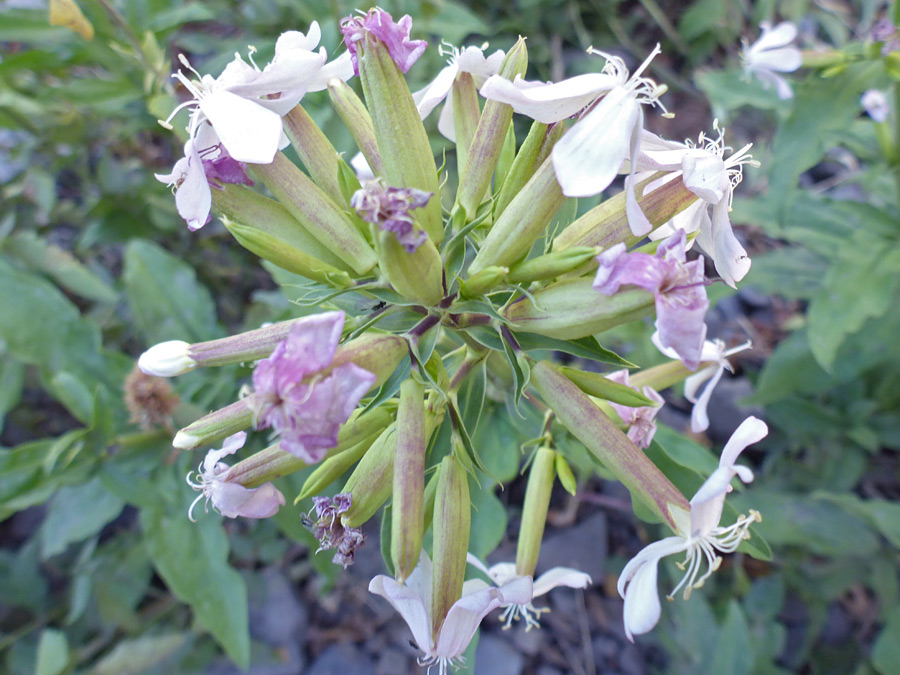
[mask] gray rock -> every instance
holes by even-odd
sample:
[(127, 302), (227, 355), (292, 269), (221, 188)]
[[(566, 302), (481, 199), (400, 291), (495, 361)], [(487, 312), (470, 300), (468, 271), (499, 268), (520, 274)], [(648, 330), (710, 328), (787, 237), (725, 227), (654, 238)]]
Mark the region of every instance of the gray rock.
[(376, 668), (376, 675), (398, 675), (410, 671), (410, 658), (397, 649), (387, 648), (380, 655)]
[(744, 377), (732, 378), (726, 373), (717, 386), (711, 397), (708, 408), (708, 414), (710, 421), (710, 427), (706, 433), (710, 439), (717, 443), (726, 443), (735, 430), (749, 415), (764, 416), (764, 410), (758, 406), (746, 406), (741, 404), (740, 400), (751, 395), (753, 391), (752, 385)]
[(373, 664), (356, 646), (346, 643), (339, 643), (330, 646), (315, 660), (307, 671), (305, 675), (375, 675), (376, 671)]
[[(575, 568), (590, 575), (596, 584), (602, 578), (606, 561), (608, 543), (606, 514), (597, 513), (575, 526), (550, 535), (545, 540), (541, 550), (541, 555), (537, 568), (538, 574), (557, 566)], [(555, 591), (551, 595), (562, 594), (564, 590)], [(569, 589), (568, 594), (574, 592)]]
[(524, 659), (517, 649), (506, 640), (491, 634), (482, 634), (476, 649), (474, 675), (520, 675), (524, 666)]
[(282, 647), (292, 644), (300, 644), (307, 628), (308, 622), (307, 611), (293, 591), (289, 581), (281, 570), (270, 568), (260, 574), (263, 588), (250, 593), (250, 626), (252, 635), (265, 643)]

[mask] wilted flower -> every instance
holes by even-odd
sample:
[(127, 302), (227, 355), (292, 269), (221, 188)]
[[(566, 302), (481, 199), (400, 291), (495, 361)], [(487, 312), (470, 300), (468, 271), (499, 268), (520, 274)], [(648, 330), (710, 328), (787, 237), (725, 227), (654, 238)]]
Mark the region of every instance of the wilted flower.
[(374, 576), (369, 585), (369, 591), (386, 598), (401, 615), (407, 623), (419, 648), (424, 654), (419, 660), (420, 665), (431, 667), (438, 666), (439, 675), (444, 675), (460, 661), (482, 619), (490, 612), (498, 607), (509, 604), (528, 604), (533, 594), (531, 577), (519, 577), (497, 588), (488, 586), (485, 582), (477, 579), (464, 582), (461, 598), (454, 603), (443, 620), (435, 636), (432, 632), (432, 564), (426, 553), (422, 551), (419, 562), (404, 585), (385, 575)]
[[(708, 577), (720, 566), (722, 559), (717, 552), (730, 553), (735, 551), (743, 540), (749, 538), (748, 527), (761, 519), (760, 514), (751, 510), (749, 516), (740, 516), (734, 524), (726, 527), (719, 526), (726, 494), (732, 490), (730, 483), (736, 474), (745, 484), (754, 480), (751, 469), (733, 464), (740, 453), (749, 445), (757, 442), (767, 435), (768, 429), (764, 422), (754, 417), (748, 417), (738, 428), (725, 446), (717, 469), (703, 484), (690, 502), (690, 517), (675, 518), (679, 528), (676, 535), (651, 544), (638, 553), (624, 568), (618, 580), (618, 591), (624, 599), (624, 620), (626, 635), (632, 642), (634, 635), (646, 633), (657, 624), (661, 611), (657, 586), (658, 563), (664, 557), (685, 551), (686, 557), (679, 567), (686, 571), (681, 581), (667, 597), (671, 599), (683, 587), (686, 600), (693, 589), (700, 588)], [(700, 576), (700, 568), (705, 560), (708, 570)]]
[[(609, 404), (628, 428), (627, 436), (637, 447), (645, 449), (649, 447), (656, 432), (657, 427), (654, 419), (665, 401), (651, 386), (644, 386), (639, 392), (657, 404), (653, 406), (632, 407), (610, 402)], [(608, 379), (630, 387), (628, 371), (624, 369), (607, 375)]]
[(193, 471), (187, 475), (187, 482), (194, 490), (202, 492), (191, 505), (188, 514), (191, 521), (196, 522), (192, 514), (194, 508), (201, 499), (206, 499), (207, 509), (211, 500), (213, 508), (226, 517), (267, 518), (273, 516), (285, 502), (283, 494), (269, 482), (255, 488), (247, 488), (237, 483), (227, 482), (231, 468), (219, 460), (229, 455), (233, 454), (244, 445), (247, 436), (246, 432), (240, 432), (225, 439), (222, 449), (209, 451), (196, 473), (196, 480), (192, 480)]
[(761, 80), (767, 88), (774, 85), (781, 100), (793, 97), (793, 92), (787, 81), (777, 73), (792, 72), (798, 69), (802, 64), (802, 55), (799, 49), (792, 45), (797, 35), (797, 26), (790, 22), (782, 22), (773, 28), (769, 22), (761, 22), (762, 33), (758, 40), (751, 45), (743, 44), (742, 60), (746, 74), (753, 74)]
[[(585, 588), (592, 583), (591, 576), (572, 568), (554, 567), (540, 575), (533, 583), (532, 595), (527, 602), (510, 603), (501, 606), (504, 610), (499, 619), (505, 623), (504, 628), (509, 628), (513, 622), (522, 619), (526, 624), (526, 632), (534, 628), (540, 628), (539, 619), (542, 613), (549, 612), (550, 608), (537, 608), (532, 604), (532, 600), (545, 594), (556, 587)], [(488, 576), (497, 587), (502, 587), (517, 580), (532, 579), (532, 577), (517, 574), (515, 563), (498, 563), (489, 568), (472, 554), (467, 554), (467, 562)]]
[[(529, 82), (519, 78), (512, 82), (499, 76), (490, 77), (481, 89), (481, 96), (509, 104), (519, 113), (546, 124), (555, 123), (577, 114), (581, 117), (552, 149), (552, 160), (558, 182), (566, 196), (580, 197), (596, 195), (608, 187), (619, 171), (627, 156), (637, 156), (640, 144), (640, 132), (643, 126), (643, 105), (660, 105), (657, 98), (667, 89), (641, 75), (660, 50), (658, 45), (631, 77), (622, 59), (590, 48), (589, 53), (605, 57), (606, 63), (602, 72), (577, 76), (558, 83)], [(629, 223), (636, 236), (650, 232), (651, 226), (639, 208), (631, 186), (626, 194)]]
[(376, 38), (385, 44), (392, 59), (403, 73), (407, 73), (428, 46), (425, 40), (409, 40), (412, 18), (405, 14), (398, 22), (394, 22), (390, 14), (380, 8), (374, 8), (365, 13), (341, 19), (341, 31), (350, 56), (354, 73), (359, 77), (358, 56), (358, 42), (364, 38), (366, 33), (370, 33)]
[(882, 123), (887, 121), (890, 111), (890, 107), (887, 97), (883, 92), (876, 89), (869, 89), (861, 96), (861, 106), (870, 117), (877, 122)]
[(606, 295), (614, 295), (622, 285), (635, 285), (654, 294), (657, 316), (656, 325), (661, 345), (674, 349), (688, 369), (697, 369), (706, 333), (704, 320), (709, 304), (706, 293), (702, 258), (687, 263), (685, 255), (686, 235), (682, 229), (673, 236), (660, 245), (655, 256), (643, 253), (627, 253), (625, 243), (618, 244), (598, 255), (599, 267), (593, 285), (594, 289)]
[(327, 450), (335, 446), (340, 425), (348, 419), (360, 400), (376, 381), (375, 375), (349, 362), (329, 370), (342, 333), (345, 316), (343, 312), (329, 312), (300, 319), (292, 325), (288, 337), (278, 345), (269, 357), (259, 362), (253, 372), (254, 410), (257, 428), (272, 428), (280, 435), (282, 448), (310, 464), (320, 461)]
[[(724, 141), (724, 129), (720, 129), (716, 120), (713, 125), (719, 136), (714, 138), (701, 134), (696, 144), (690, 140), (680, 143), (665, 140), (644, 131), (640, 155), (637, 162), (637, 171), (671, 171), (662, 181), (672, 180), (680, 175), (686, 188), (701, 198), (670, 221), (650, 234), (651, 239), (663, 238), (680, 229), (688, 233), (698, 231), (696, 242), (712, 259), (721, 278), (732, 287), (746, 275), (752, 262), (734, 235), (729, 217), (734, 190), (741, 181), (744, 165), (759, 166), (747, 152), (753, 144), (748, 144), (735, 153)], [(651, 190), (659, 186), (659, 181), (647, 187)], [(712, 219), (709, 213), (712, 206)]]
[(340, 493), (331, 498), (318, 496), (313, 498), (314, 508), (317, 518), (315, 522), (307, 515), (304, 519), (304, 523), (313, 533), (320, 545), (316, 553), (325, 550), (337, 549), (331, 561), (346, 568), (354, 562), (355, 551), (365, 542), (365, 537), (360, 528), (346, 527), (342, 524), (340, 515), (350, 508), (353, 496), (349, 493)]
[(414, 219), (410, 212), (415, 209), (424, 207), (432, 197), (432, 193), (413, 188), (385, 187), (382, 180), (369, 180), (363, 188), (355, 192), (351, 199), (351, 206), (356, 209), (363, 219), (383, 230), (392, 232), (409, 253), (413, 252), (427, 240), (427, 234), (424, 230), (416, 228)]
[(469, 73), (472, 77), (475, 87), (480, 88), (488, 78), (498, 72), (505, 58), (505, 53), (501, 50), (496, 51), (489, 57), (484, 57), (484, 47), (480, 48), (471, 46), (460, 49), (450, 46), (447, 51), (440, 47), (441, 55), (451, 55), (448, 64), (427, 87), (412, 94), (421, 118), (425, 119), (440, 102), (446, 100), (438, 122), (438, 131), (451, 141), (456, 141), (453, 107), (452, 85), (459, 73)]
[(138, 424), (141, 429), (148, 430), (161, 426), (170, 427), (173, 413), (179, 404), (179, 398), (167, 381), (159, 377), (143, 372), (139, 367), (135, 367), (125, 380), (124, 387), (124, 401), (130, 414), (129, 421)]

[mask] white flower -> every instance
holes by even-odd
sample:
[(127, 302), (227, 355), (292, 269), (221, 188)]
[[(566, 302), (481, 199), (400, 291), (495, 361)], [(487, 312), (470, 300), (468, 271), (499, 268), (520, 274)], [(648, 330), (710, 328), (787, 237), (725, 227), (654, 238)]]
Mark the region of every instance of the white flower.
[[(742, 181), (744, 165), (760, 166), (748, 153), (753, 144), (747, 144), (735, 153), (724, 141), (724, 131), (715, 119), (713, 129), (719, 134), (714, 138), (701, 133), (696, 144), (691, 139), (682, 143), (665, 140), (649, 132), (643, 132), (640, 155), (635, 163), (636, 170), (642, 172), (666, 171), (671, 173), (645, 187), (644, 194), (651, 192), (667, 182), (681, 176), (686, 188), (698, 196), (699, 200), (649, 235), (651, 239), (663, 239), (683, 228), (687, 234), (699, 230), (696, 240), (702, 249), (711, 257), (722, 280), (732, 287), (746, 275), (752, 263), (735, 236), (729, 218), (734, 190)], [(642, 173), (632, 179), (638, 182), (647, 175)]]
[(266, 483), (256, 488), (247, 488), (237, 483), (228, 482), (230, 467), (219, 460), (234, 453), (244, 445), (247, 434), (243, 431), (226, 438), (221, 450), (210, 450), (196, 473), (198, 479), (192, 480), (193, 471), (187, 475), (187, 482), (194, 490), (202, 492), (190, 506), (188, 514), (191, 521), (196, 523), (192, 513), (195, 506), (201, 499), (205, 499), (207, 506), (211, 500), (214, 509), (227, 517), (268, 518), (275, 514), (285, 502), (283, 494), (270, 483)]
[[(658, 564), (663, 557), (685, 552), (685, 559), (677, 566), (685, 572), (684, 577), (667, 597), (671, 599), (684, 586), (684, 599), (689, 597), (692, 589), (700, 588), (708, 577), (720, 566), (722, 559), (717, 552), (730, 553), (735, 551), (743, 540), (749, 538), (748, 527), (762, 518), (758, 512), (751, 510), (749, 516), (740, 516), (732, 526), (719, 527), (726, 494), (732, 490), (730, 483), (736, 474), (745, 484), (754, 480), (751, 469), (733, 464), (740, 453), (749, 445), (757, 442), (767, 435), (768, 429), (764, 422), (754, 417), (749, 417), (739, 426), (724, 448), (718, 467), (699, 489), (691, 501), (689, 518), (682, 512), (673, 515), (678, 526), (676, 535), (651, 544), (638, 553), (624, 568), (618, 580), (618, 591), (624, 599), (624, 624), (627, 637), (632, 641), (634, 635), (646, 633), (657, 624), (661, 611), (657, 586)], [(704, 561), (707, 566), (705, 573), (699, 574)]]
[(145, 374), (162, 377), (171, 377), (189, 372), (197, 366), (197, 362), (189, 354), (190, 343), (178, 340), (172, 340), (157, 344), (144, 352), (138, 359), (138, 366)]
[(890, 106), (887, 97), (883, 92), (876, 89), (869, 89), (861, 96), (861, 106), (872, 119), (880, 123), (887, 121), (890, 111)]
[(432, 632), (432, 564), (426, 553), (422, 551), (419, 562), (404, 584), (384, 575), (374, 576), (369, 585), (369, 591), (383, 597), (390, 602), (406, 621), (419, 648), (424, 654), (419, 660), (420, 665), (431, 667), (437, 664), (439, 673), (443, 675), (460, 660), (484, 616), (497, 607), (511, 603), (522, 604), (529, 602), (532, 595), (531, 577), (519, 577), (498, 588), (491, 587), (481, 580), (466, 581), (463, 586), (462, 597), (451, 607), (435, 636)]
[(742, 55), (744, 69), (747, 74), (754, 74), (768, 87), (775, 85), (779, 98), (783, 100), (793, 97), (792, 89), (786, 80), (776, 73), (796, 71), (802, 64), (802, 55), (799, 49), (791, 44), (797, 36), (797, 26), (790, 22), (782, 22), (773, 28), (769, 22), (760, 23), (762, 33), (758, 40), (749, 46), (744, 41)]
[[(526, 632), (534, 628), (540, 628), (539, 619), (542, 613), (550, 611), (549, 608), (537, 608), (533, 606), (532, 600), (545, 594), (554, 588), (561, 586), (573, 588), (585, 588), (592, 583), (591, 576), (572, 568), (554, 567), (539, 576), (533, 583), (533, 592), (526, 602), (511, 602), (500, 607), (506, 607), (500, 618), (505, 624), (504, 628), (509, 628), (512, 622), (522, 619), (526, 624)], [(501, 587), (517, 580), (526, 579), (531, 580), (531, 576), (517, 575), (515, 563), (498, 563), (489, 568), (472, 554), (467, 554), (467, 562), (488, 576), (496, 586)]]
[[(660, 49), (658, 44), (651, 54), (631, 77), (622, 59), (590, 48), (589, 53), (602, 56), (607, 60), (602, 72), (577, 76), (558, 83), (543, 83), (527, 81), (517, 77), (513, 82), (498, 76), (490, 77), (480, 91), (483, 97), (510, 104), (515, 111), (543, 123), (556, 123), (581, 112), (580, 118), (554, 147), (551, 154), (556, 177), (566, 196), (581, 197), (597, 195), (608, 187), (621, 168), (627, 156), (638, 156), (643, 118), (642, 104), (659, 105), (658, 98), (667, 88), (641, 75)], [(640, 209), (634, 196), (633, 187), (629, 187), (626, 196), (627, 213), (632, 231), (639, 236), (650, 231), (651, 225)]]
[(438, 131), (450, 140), (456, 142), (455, 133), (452, 86), (459, 73), (470, 73), (476, 88), (480, 88), (490, 76), (494, 75), (499, 71), (506, 54), (500, 49), (488, 57), (483, 56), (486, 45), (480, 48), (472, 46), (460, 50), (449, 45), (439, 48), (442, 56), (449, 54), (448, 64), (427, 87), (412, 94), (420, 116), (424, 120), (440, 102), (447, 100), (438, 121)]

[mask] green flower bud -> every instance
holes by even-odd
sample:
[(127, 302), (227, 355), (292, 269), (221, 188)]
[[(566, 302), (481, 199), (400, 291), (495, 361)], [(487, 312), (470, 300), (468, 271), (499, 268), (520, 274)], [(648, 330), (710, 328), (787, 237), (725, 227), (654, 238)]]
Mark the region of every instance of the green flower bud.
[(481, 270), (462, 282), (460, 288), (460, 295), (465, 298), (472, 298), (477, 297), (493, 289), (506, 281), (510, 269), (506, 267), (492, 266)]
[(679, 508), (689, 512), (689, 504), (682, 494), (641, 450), (625, 436), (586, 394), (548, 362), (535, 363), (531, 371), (531, 383), (560, 422), (606, 467), (628, 488), (634, 498), (639, 500), (674, 529), (677, 529), (672, 513)]
[(342, 209), (330, 198), (302, 171), (286, 158), (283, 153), (277, 153), (273, 162), (267, 165), (253, 165), (252, 171), (292, 215), (324, 246), (359, 274), (364, 274), (373, 268), (377, 261), (375, 254), (364, 237)]
[(301, 105), (296, 105), (283, 119), (285, 133), (310, 176), (326, 195), (337, 204), (344, 206), (346, 203), (338, 182), (338, 153), (326, 136)]
[(320, 494), (345, 473), (367, 453), (381, 434), (367, 437), (344, 451), (330, 456), (323, 460), (315, 470), (309, 475), (294, 502), (295, 505), (305, 499)]
[(351, 362), (375, 375), (376, 379), (373, 389), (382, 386), (394, 372), (402, 360), (408, 353), (408, 343), (403, 337), (391, 334), (369, 331), (338, 346), (330, 368), (335, 368), (345, 363)]
[(467, 474), (460, 462), (451, 454), (443, 459), (436, 493), (433, 529), (432, 620), (433, 635), (437, 638), (446, 616), (452, 606), (461, 597), (465, 575), (471, 520), (471, 509)]
[(603, 374), (566, 367), (560, 367), (560, 372), (575, 384), (583, 391), (589, 395), (619, 404), (632, 407), (654, 406), (657, 404), (639, 392), (633, 374), (630, 379), (634, 387), (619, 383), (609, 379)]
[(654, 308), (654, 298), (652, 294), (639, 288), (621, 291), (611, 296), (602, 295), (593, 289), (591, 278), (583, 277), (559, 281), (533, 294), (534, 299), (524, 298), (510, 305), (505, 312), (507, 319), (512, 322), (514, 330), (526, 331), (561, 339), (577, 339), (598, 333), (618, 325), (642, 318), (652, 313)]
[[(443, 280), (443, 263), (439, 252), (431, 239), (427, 239), (413, 251), (409, 252), (403, 244), (399, 242), (395, 234), (389, 231), (377, 231), (376, 236), (376, 247), (382, 273), (395, 290), (408, 299), (430, 306), (437, 306), (444, 297)], [(433, 196), (429, 203), (435, 200)]]
[(211, 445), (253, 425), (253, 413), (250, 405), (252, 397), (247, 397), (218, 410), (213, 412), (199, 419), (177, 432), (172, 443), (173, 447), (184, 450), (192, 450), (205, 445)]
[(342, 80), (335, 78), (328, 83), (328, 91), (333, 106), (351, 134), (357, 146), (367, 161), (374, 175), (380, 177), (385, 175), (384, 167), (376, 140), (372, 120), (364, 104), (349, 85)]
[[(460, 181), (456, 202), (465, 212), (468, 220), (472, 219), (487, 192), (499, 158), (512, 117), (513, 110), (510, 105), (487, 99), (485, 103), (465, 164), (465, 172), (460, 174)], [(527, 69), (528, 57), (524, 39), (520, 37), (516, 44), (507, 54), (498, 74), (513, 81), (517, 75), (524, 75)]]
[(555, 251), (523, 262), (513, 266), (510, 270), (509, 279), (510, 283), (527, 283), (555, 278), (578, 270), (594, 259), (600, 251), (597, 247), (573, 247), (562, 251)]
[(493, 211), (497, 215), (502, 213), (517, 194), (549, 156), (553, 146), (562, 135), (565, 130), (565, 124), (559, 124), (549, 125), (538, 122), (534, 122), (529, 133), (515, 157), (513, 164), (503, 183)]
[(524, 576), (533, 576), (537, 565), (553, 486), (556, 473), (555, 464), (555, 451), (546, 447), (540, 447), (537, 452), (530, 468), (517, 545), (516, 564), (516, 574)]
[(422, 544), (424, 520), (425, 456), (428, 440), (425, 436), (425, 412), (424, 385), (410, 377), (402, 383), (400, 389), (400, 399), (397, 418), (398, 438), (394, 462), (391, 543), (391, 558), (396, 578), (402, 582), (409, 576), (418, 562)]

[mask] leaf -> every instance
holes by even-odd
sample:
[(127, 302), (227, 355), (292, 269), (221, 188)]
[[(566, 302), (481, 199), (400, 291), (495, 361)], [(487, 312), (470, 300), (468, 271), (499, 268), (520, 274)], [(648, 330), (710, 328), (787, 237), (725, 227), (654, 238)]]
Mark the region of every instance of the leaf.
[(77, 4), (72, 0), (49, 0), (49, 24), (52, 26), (63, 26), (80, 35), (90, 42), (94, 36), (94, 29), (92, 25), (86, 18)]
[(731, 599), (728, 604), (728, 609), (724, 621), (719, 628), (717, 639), (718, 644), (714, 654), (710, 672), (720, 675), (747, 675), (751, 672), (754, 661), (754, 655), (749, 637), (750, 632), (746, 617), (737, 600)]
[(185, 512), (169, 514), (159, 508), (141, 509), (140, 520), (148, 552), (160, 576), (175, 596), (192, 607), (198, 623), (209, 630), (235, 664), (245, 669), (249, 666), (250, 656), (247, 592), (243, 579), (228, 563), (228, 540), (219, 517), (203, 514), (198, 523), (190, 523)]
[(888, 617), (884, 627), (872, 646), (871, 657), (872, 663), (881, 675), (892, 675), (896, 674), (897, 665), (900, 661), (900, 608), (895, 608)]
[(45, 560), (63, 552), (69, 544), (80, 541), (99, 533), (102, 528), (118, 516), (125, 503), (106, 489), (98, 476), (83, 485), (62, 488), (54, 496), (49, 506), (47, 516), (40, 529), (41, 557)]
[(900, 504), (884, 500), (864, 500), (852, 494), (837, 494), (818, 492), (813, 495), (817, 498), (837, 504), (847, 511), (865, 519), (869, 524), (880, 532), (895, 548), (900, 549)]
[(579, 357), (591, 360), (599, 361), (626, 368), (636, 368), (636, 365), (601, 346), (593, 336), (572, 340), (564, 340), (543, 336), (533, 333), (515, 333), (517, 340), (522, 348), (527, 351), (545, 349), (567, 353)]
[(11, 358), (4, 358), (0, 364), (0, 433), (3, 429), (5, 417), (20, 401), (24, 383), (25, 366), (20, 362)]
[(198, 280), (192, 267), (150, 242), (135, 239), (126, 247), (123, 279), (128, 300), (136, 321), (148, 344), (177, 339), (193, 343), (214, 339), (222, 335), (222, 330), (216, 323), (215, 305), (209, 292)]
[(498, 546), (506, 531), (507, 525), (507, 517), (506, 510), (501, 502), (494, 492), (494, 486), (487, 487), (491, 481), (482, 479), (483, 488), (479, 488), (475, 481), (470, 479), (470, 492), (473, 508), (472, 512), (469, 545), (469, 551), (478, 558), (483, 560)]
[(98, 661), (90, 671), (90, 675), (140, 675), (161, 664), (174, 655), (187, 644), (190, 633), (169, 633), (160, 635), (151, 635), (120, 641), (111, 652)]
[(66, 668), (69, 657), (68, 643), (64, 632), (52, 629), (46, 629), (42, 632), (38, 645), (36, 663), (34, 671), (36, 675), (60, 675)]

